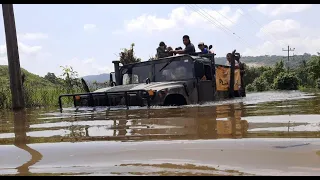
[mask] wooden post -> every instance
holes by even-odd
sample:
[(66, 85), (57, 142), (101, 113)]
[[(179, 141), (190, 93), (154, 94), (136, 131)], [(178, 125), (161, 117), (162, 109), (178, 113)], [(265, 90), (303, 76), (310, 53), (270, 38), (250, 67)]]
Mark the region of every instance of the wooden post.
[(13, 110), (16, 110), (25, 108), (25, 104), (23, 91), (21, 77), (21, 73), (19, 57), (17, 38), (15, 23), (13, 5), (11, 4), (2, 4), (3, 17), (4, 21), (4, 25), (6, 40), (7, 53), (10, 84), (11, 91), (12, 97), (12, 106)]

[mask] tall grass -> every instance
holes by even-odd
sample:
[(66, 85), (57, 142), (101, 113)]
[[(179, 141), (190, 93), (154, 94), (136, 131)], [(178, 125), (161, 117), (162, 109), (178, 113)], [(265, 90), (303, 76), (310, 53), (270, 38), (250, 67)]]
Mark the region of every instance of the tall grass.
[[(67, 88), (55, 87), (46, 87), (42, 88), (38, 87), (33, 87), (26, 85), (28, 86), (24, 86), (24, 94), (26, 106), (27, 108), (34, 107), (51, 107), (58, 106), (58, 96), (62, 94), (77, 93), (81, 92), (81, 89), (68, 90)], [(9, 87), (4, 87), (0, 88), (0, 109), (6, 109), (11, 108), (12, 104), (11, 92)], [(72, 105), (73, 103), (73, 99), (67, 97), (63, 99), (63, 104), (66, 105)]]

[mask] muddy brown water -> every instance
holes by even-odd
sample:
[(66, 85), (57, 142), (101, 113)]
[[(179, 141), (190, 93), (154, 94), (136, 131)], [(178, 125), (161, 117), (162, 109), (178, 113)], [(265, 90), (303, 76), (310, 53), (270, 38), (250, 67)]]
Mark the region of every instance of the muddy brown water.
[(269, 92), (248, 94), (246, 98), (182, 107), (163, 107), (120, 109), (105, 110), (104, 108), (88, 109), (77, 109), (67, 108), (61, 113), (56, 109), (28, 109), (22, 112), (0, 111), (0, 175), (136, 175), (185, 176), (194, 175), (205, 176), (272, 175), (320, 175), (320, 96), (302, 93), (298, 91), (287, 91), (285, 92)]

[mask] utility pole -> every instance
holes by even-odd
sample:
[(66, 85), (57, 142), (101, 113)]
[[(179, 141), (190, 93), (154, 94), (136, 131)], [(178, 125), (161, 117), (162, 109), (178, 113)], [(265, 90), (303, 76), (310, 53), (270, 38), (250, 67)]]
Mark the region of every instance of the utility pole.
[(289, 55), (290, 51), (294, 51), (295, 49), (296, 48), (291, 49), (288, 45), (288, 49), (282, 49), (282, 51), (287, 51), (288, 53), (287, 57), (288, 59), (287, 65), (288, 67), (287, 66), (289, 72), (289, 63), (290, 53)]
[(7, 53), (8, 63), (10, 86), (12, 97), (12, 106), (13, 110), (17, 110), (25, 108), (25, 104), (23, 90), (22, 86), (21, 73), (18, 47), (16, 29), (14, 15), (13, 4), (2, 4), (3, 17), (6, 40)]

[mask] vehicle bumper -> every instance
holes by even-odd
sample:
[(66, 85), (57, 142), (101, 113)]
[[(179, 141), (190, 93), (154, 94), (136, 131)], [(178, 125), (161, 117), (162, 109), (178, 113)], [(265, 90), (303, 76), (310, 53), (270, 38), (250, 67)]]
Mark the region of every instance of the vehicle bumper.
[(159, 96), (159, 92), (153, 91), (153, 93), (148, 92), (150, 91), (144, 90), (129, 90), (131, 91), (108, 92), (94, 92), (90, 93), (72, 94), (68, 94), (60, 95), (59, 98), (59, 106), (61, 111), (63, 105), (62, 101), (63, 97), (73, 97), (73, 101), (74, 107), (95, 107), (100, 106), (109, 107), (124, 106), (128, 108), (130, 106), (148, 106), (148, 107), (156, 105), (161, 105), (163, 101), (163, 97)]

